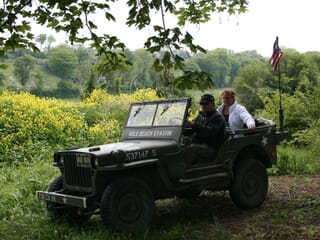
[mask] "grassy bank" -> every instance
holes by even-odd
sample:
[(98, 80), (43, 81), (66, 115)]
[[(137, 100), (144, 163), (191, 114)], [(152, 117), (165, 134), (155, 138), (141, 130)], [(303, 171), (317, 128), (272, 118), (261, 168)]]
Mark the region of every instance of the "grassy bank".
[(151, 227), (144, 232), (133, 234), (111, 233), (102, 223), (99, 215), (93, 216), (86, 224), (79, 225), (63, 219), (56, 218), (47, 212), (44, 203), (39, 201), (35, 197), (35, 190), (45, 189), (47, 185), (58, 173), (50, 161), (40, 161), (31, 163), (1, 167), (0, 172), (0, 187), (1, 191), (0, 206), (0, 239), (12, 240), (23, 239), (51, 239), (55, 240), (68, 239), (122, 240), (129, 239), (170, 239), (252, 239), (298, 239), (302, 237), (306, 239), (317, 239), (320, 235), (319, 219), (320, 211), (320, 175), (272, 176), (270, 180), (269, 192), (265, 203), (259, 208), (249, 211), (243, 211), (234, 206), (226, 192), (203, 192), (199, 198), (193, 199), (166, 199), (157, 202), (157, 209)]

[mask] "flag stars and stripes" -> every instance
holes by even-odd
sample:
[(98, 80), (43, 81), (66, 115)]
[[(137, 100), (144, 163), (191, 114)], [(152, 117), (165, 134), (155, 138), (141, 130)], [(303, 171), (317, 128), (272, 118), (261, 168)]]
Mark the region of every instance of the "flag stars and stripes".
[(273, 46), (273, 53), (269, 61), (272, 66), (272, 70), (275, 71), (277, 70), (278, 66), (283, 55), (283, 51), (280, 48), (278, 42), (278, 38), (277, 36)]

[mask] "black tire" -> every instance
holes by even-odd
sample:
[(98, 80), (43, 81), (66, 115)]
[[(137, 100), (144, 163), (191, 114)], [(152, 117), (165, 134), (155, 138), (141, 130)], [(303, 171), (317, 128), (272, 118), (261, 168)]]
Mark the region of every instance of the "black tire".
[[(62, 176), (59, 176), (50, 183), (48, 188), (48, 192), (55, 192), (61, 190), (62, 190), (63, 186), (63, 181)], [(55, 203), (47, 201), (46, 204), (48, 212), (49, 211), (53, 213), (54, 214), (58, 215), (62, 215), (63, 213), (63, 209), (61, 209), (62, 205), (60, 204)]]
[(117, 181), (108, 185), (103, 194), (101, 201), (101, 216), (104, 224), (116, 231), (125, 232), (135, 232), (146, 229), (151, 221), (154, 213), (155, 203), (153, 197), (152, 192), (146, 183), (138, 179), (131, 179), (131, 178)]
[[(78, 212), (78, 208), (76, 207), (68, 206), (46, 201), (47, 210), (57, 216), (65, 216), (69, 221), (77, 223), (85, 222), (89, 220), (91, 216), (91, 214), (85, 215), (79, 215)], [(48, 191), (49, 192), (55, 192), (63, 189), (63, 181), (62, 176), (59, 176), (49, 184)]]
[(268, 190), (268, 177), (266, 169), (262, 162), (254, 158), (249, 158), (245, 159), (241, 159), (236, 165), (234, 171), (234, 180), (229, 190), (230, 196), (235, 205), (242, 209), (251, 209), (260, 206), (264, 201), (266, 197)]

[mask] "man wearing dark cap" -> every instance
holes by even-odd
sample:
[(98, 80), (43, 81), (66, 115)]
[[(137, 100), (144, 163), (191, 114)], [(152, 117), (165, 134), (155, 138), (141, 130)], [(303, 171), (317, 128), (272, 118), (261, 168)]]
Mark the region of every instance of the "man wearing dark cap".
[(186, 148), (184, 156), (185, 156), (188, 165), (199, 164), (214, 160), (216, 156), (218, 149), (225, 140), (225, 134), (226, 124), (224, 119), (222, 115), (216, 110), (214, 96), (210, 94), (203, 94), (200, 101), (201, 109), (199, 115), (195, 119), (191, 121), (187, 121), (187, 126), (192, 128), (194, 131), (192, 142), (192, 144)]

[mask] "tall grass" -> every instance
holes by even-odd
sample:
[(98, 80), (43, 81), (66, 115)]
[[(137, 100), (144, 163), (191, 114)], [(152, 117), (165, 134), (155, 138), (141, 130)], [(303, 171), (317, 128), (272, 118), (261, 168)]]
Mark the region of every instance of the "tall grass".
[(274, 165), (270, 172), (276, 175), (299, 174), (309, 174), (320, 173), (320, 160), (319, 156), (312, 151), (306, 147), (298, 147), (291, 145), (284, 144), (278, 147), (278, 161), (276, 165)]

